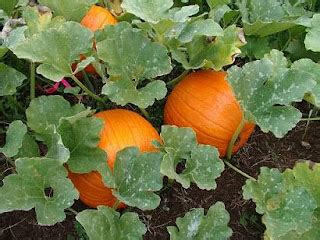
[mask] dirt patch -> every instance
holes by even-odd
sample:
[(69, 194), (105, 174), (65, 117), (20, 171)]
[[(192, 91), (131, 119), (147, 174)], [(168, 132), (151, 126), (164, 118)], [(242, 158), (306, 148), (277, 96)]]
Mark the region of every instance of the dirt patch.
[[(144, 238), (147, 240), (160, 240), (170, 239), (165, 227), (170, 225), (174, 225), (176, 218), (181, 217), (190, 209), (201, 207), (207, 209), (213, 204), (218, 201), (223, 201), (230, 215), (230, 226), (233, 231), (232, 240), (253, 240), (260, 239), (263, 235), (264, 227), (260, 220), (261, 217), (255, 211), (255, 206), (251, 201), (247, 201), (242, 198), (242, 187), (246, 179), (227, 167), (220, 178), (217, 179), (217, 189), (213, 191), (207, 191), (198, 189), (194, 184), (188, 189), (182, 188), (180, 184), (176, 183), (161, 192), (161, 205), (155, 210), (142, 212), (141, 210), (129, 208), (123, 211), (136, 211), (142, 220), (146, 224), (148, 231)], [(258, 176), (260, 167), (265, 166), (278, 168), (282, 170), (289, 167), (293, 167), (295, 163), (300, 160), (311, 160), (316, 162), (320, 162), (320, 122), (311, 123), (307, 128), (305, 122), (299, 124), (299, 125), (282, 139), (277, 139), (271, 134), (265, 134), (258, 130), (256, 130), (245, 147), (240, 150), (233, 160), (234, 165), (254, 177)], [(37, 225), (33, 211), (26, 212), (20, 211), (13, 211), (15, 212), (0, 214), (0, 239), (67, 239), (67, 237), (76, 235), (74, 215), (68, 214), (67, 219), (63, 222), (51, 227), (41, 227)], [(77, 201), (73, 207), (76, 211), (80, 211), (86, 208), (81, 202)], [(0, 170), (4, 172), (5, 168), (3, 161)]]

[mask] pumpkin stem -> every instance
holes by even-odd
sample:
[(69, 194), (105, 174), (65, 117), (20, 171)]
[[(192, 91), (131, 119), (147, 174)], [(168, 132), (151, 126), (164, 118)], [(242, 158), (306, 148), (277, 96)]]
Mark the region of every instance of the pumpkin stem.
[(78, 78), (73, 75), (70, 77), (76, 82), (79, 87), (83, 90), (90, 96), (96, 100), (100, 102), (106, 107), (107, 107), (107, 106), (104, 100), (100, 97), (95, 94), (86, 87)]
[(185, 70), (184, 72), (174, 79), (168, 82), (167, 81), (167, 86), (172, 86), (176, 84), (180, 81), (190, 72), (189, 70)]
[(227, 150), (227, 160), (231, 160), (232, 156), (232, 151), (236, 142), (239, 137), (239, 136), (242, 131), (245, 124), (245, 120), (243, 116), (241, 120), (241, 121), (233, 135), (228, 145)]
[(31, 100), (35, 98), (35, 66), (36, 68), (35, 63), (31, 62), (30, 65), (30, 96)]
[(146, 109), (144, 108), (139, 108), (142, 113), (145, 117), (146, 119), (150, 121), (150, 116)]
[(231, 164), (228, 160), (224, 160), (224, 163), (232, 169), (240, 174), (245, 177), (253, 181), (257, 181), (255, 178), (242, 171), (236, 167)]
[(114, 203), (112, 207), (113, 209), (117, 209), (121, 202), (117, 199), (115, 203)]

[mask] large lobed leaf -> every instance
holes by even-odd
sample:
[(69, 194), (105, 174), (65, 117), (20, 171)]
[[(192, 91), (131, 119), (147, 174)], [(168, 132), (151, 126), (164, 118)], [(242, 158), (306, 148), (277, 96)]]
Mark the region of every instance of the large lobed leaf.
[(137, 240), (142, 239), (147, 230), (145, 226), (141, 221), (136, 213), (126, 212), (120, 218), (120, 213), (111, 208), (103, 206), (98, 206), (97, 210), (85, 210), (77, 214), (76, 218), (84, 228), (90, 239), (99, 240), (111, 239), (124, 240), (130, 239), (131, 240)]
[(102, 120), (92, 117), (86, 117), (93, 112), (80, 104), (72, 105), (60, 96), (42, 96), (33, 100), (26, 112), (28, 126), (37, 133), (38, 138), (46, 143), (48, 147), (47, 157), (56, 159), (62, 162), (67, 162), (69, 169), (73, 172), (80, 173), (84, 173), (96, 170), (106, 161), (106, 153), (101, 149), (97, 147), (100, 139), (100, 132), (103, 126)]
[(160, 197), (153, 192), (161, 190), (163, 184), (162, 179), (163, 177), (160, 172), (160, 167), (163, 155), (161, 152), (149, 153), (140, 153), (138, 149), (134, 147), (130, 147), (118, 152), (114, 167), (114, 180), (115, 186), (113, 193), (119, 200), (130, 206), (137, 207), (143, 210), (148, 210), (155, 209), (160, 203)]
[(262, 37), (286, 30), (298, 25), (300, 25), (301, 21), (309, 16), (309, 14), (304, 8), (306, 7), (307, 1), (300, 1), (293, 5), (289, 1), (273, 0), (258, 0), (252, 1), (242, 0), (237, 3), (241, 14), (244, 30), (247, 35), (257, 35)]
[(247, 63), (241, 68), (234, 66), (228, 70), (228, 79), (233, 88), (236, 89), (235, 94), (241, 105), (245, 113), (246, 119), (259, 125), (262, 131), (267, 132), (271, 131), (276, 137), (282, 137), (298, 123), (301, 117), (301, 113), (290, 104), (293, 102), (298, 102), (302, 100), (305, 94), (312, 91), (316, 83), (312, 74), (305, 74), (305, 72), (294, 68), (289, 68), (287, 60), (281, 51), (273, 50), (261, 60)]
[(202, 239), (211, 240), (218, 240), (228, 239), (232, 234), (232, 230), (228, 227), (228, 223), (230, 219), (229, 215), (225, 208), (224, 204), (222, 202), (218, 202), (211, 206), (205, 216), (204, 214), (204, 208), (199, 208), (193, 209), (184, 215), (185, 216), (176, 220), (177, 227), (172, 227), (174, 226), (167, 227), (171, 240), (204, 240)]
[(320, 210), (320, 192), (317, 186), (320, 180), (319, 176), (320, 170), (320, 165), (307, 162), (303, 162), (296, 165), (292, 170), (288, 169), (283, 173), (276, 169), (269, 169), (265, 167), (261, 168), (261, 172), (257, 181), (247, 180), (246, 184), (243, 188), (243, 195), (245, 199), (252, 199), (256, 204), (257, 213), (263, 214), (262, 221), (266, 226), (265, 239), (316, 239), (319, 233), (320, 221), (319, 208)]
[[(216, 184), (215, 179), (219, 177), (224, 168), (224, 164), (219, 158), (219, 154), (216, 148), (206, 145), (199, 144), (197, 143), (195, 134), (193, 130), (189, 128), (179, 128), (171, 126), (162, 126), (161, 137), (163, 141), (163, 146), (160, 147), (165, 153), (161, 166), (161, 173), (178, 182), (181, 183), (184, 188), (190, 187), (191, 182), (196, 183), (199, 188), (208, 190), (216, 188)], [(177, 173), (177, 165), (185, 159), (185, 168), (181, 173)]]
[(38, 73), (53, 81), (59, 81), (64, 77), (74, 75), (70, 65), (76, 60), (78, 60), (80, 55), (88, 52), (92, 49), (93, 37), (93, 33), (86, 28), (75, 22), (64, 22), (57, 27), (48, 29), (32, 36), (19, 44), (12, 49), (15, 54), (20, 58), (28, 59), (33, 62), (41, 63), (37, 68), (37, 73)]
[(97, 36), (97, 50), (99, 58), (105, 62), (108, 68), (108, 74), (114, 79), (119, 79), (114, 81), (109, 81), (103, 88), (102, 92), (108, 96), (113, 101), (120, 105), (124, 105), (128, 103), (132, 103), (140, 107), (145, 108), (153, 104), (156, 98), (158, 100), (164, 98), (167, 92), (164, 82), (159, 80), (150, 83), (145, 86), (138, 89), (139, 80), (151, 79), (171, 72), (172, 68), (170, 59), (166, 48), (160, 44), (151, 42), (143, 33), (134, 29), (127, 23), (121, 23), (114, 26), (108, 26), (101, 32)]
[[(60, 162), (54, 159), (42, 158), (21, 158), (16, 161), (16, 168), (17, 174), (13, 174), (8, 176), (3, 180), (4, 184), (0, 189), (0, 213), (16, 210), (29, 210), (35, 207), (38, 223), (41, 225), (52, 225), (65, 219), (64, 209), (65, 209), (73, 205), (74, 199), (78, 199), (78, 193), (75, 189), (71, 181), (67, 177), (67, 170), (62, 166)], [(47, 196), (45, 190), (50, 188), (54, 191), (52, 196)]]

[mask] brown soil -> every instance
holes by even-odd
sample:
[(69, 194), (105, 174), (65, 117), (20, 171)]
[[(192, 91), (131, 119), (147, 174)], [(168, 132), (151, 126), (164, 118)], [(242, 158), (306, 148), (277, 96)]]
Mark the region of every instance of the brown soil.
[[(138, 212), (141, 219), (146, 225), (148, 230), (144, 239), (150, 240), (162, 239), (160, 240), (169, 239), (166, 227), (174, 224), (177, 217), (182, 217), (190, 208), (202, 207), (207, 209), (217, 201), (223, 201), (230, 215), (230, 226), (233, 231), (233, 235), (231, 239), (235, 240), (250, 239), (254, 240), (262, 238), (264, 227), (260, 220), (260, 216), (255, 213), (255, 205), (250, 201), (245, 201), (242, 197), (242, 187), (246, 179), (232, 170), (227, 168), (217, 180), (218, 188), (213, 191), (207, 191), (201, 190), (194, 186), (188, 189), (183, 189), (180, 184), (174, 183), (172, 187), (165, 190), (160, 194), (162, 200), (161, 204), (156, 210), (143, 212), (136, 209), (126, 209)], [(234, 157), (234, 165), (252, 176), (257, 177), (261, 166), (275, 167), (283, 170), (286, 168), (294, 166), (295, 162), (301, 160), (311, 160), (316, 162), (320, 162), (320, 122), (313, 122), (306, 129), (306, 123), (301, 123), (283, 139), (277, 139), (271, 134), (265, 134), (258, 130), (256, 130), (245, 147), (240, 150), (238, 154)], [(51, 227), (41, 227), (37, 225), (33, 211), (25, 212), (19, 211), (8, 213), (0, 214), (0, 239), (17, 239), (21, 240), (28, 239), (67, 239), (68, 236), (76, 236), (75, 223), (74, 216), (68, 215), (67, 219), (63, 222)], [(78, 211), (84, 210), (85, 206), (78, 201), (73, 208)], [(2, 162), (0, 169), (1, 173), (9, 167)]]

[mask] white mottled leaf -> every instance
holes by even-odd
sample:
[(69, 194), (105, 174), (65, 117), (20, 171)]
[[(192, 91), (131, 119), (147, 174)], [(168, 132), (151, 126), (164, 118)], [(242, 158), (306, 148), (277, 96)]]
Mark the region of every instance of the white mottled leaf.
[(141, 221), (136, 213), (128, 212), (124, 213), (120, 218), (120, 213), (111, 208), (104, 206), (98, 206), (97, 210), (89, 209), (83, 211), (78, 214), (76, 218), (84, 228), (86, 232), (90, 239), (99, 240), (113, 239), (124, 240), (138, 240), (142, 239), (147, 230), (145, 226)]

